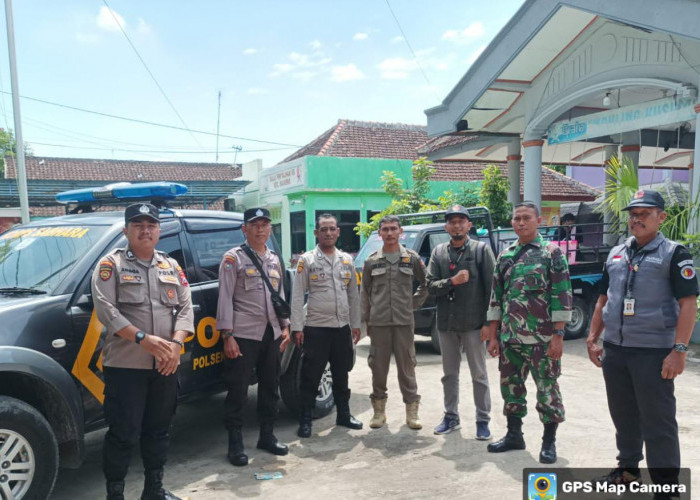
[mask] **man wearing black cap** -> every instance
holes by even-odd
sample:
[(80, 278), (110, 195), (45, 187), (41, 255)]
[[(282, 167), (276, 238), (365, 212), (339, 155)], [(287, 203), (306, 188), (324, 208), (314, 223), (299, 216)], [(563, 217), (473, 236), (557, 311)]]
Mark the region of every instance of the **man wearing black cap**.
[(156, 207), (147, 203), (137, 203), (126, 207), (124, 232), (128, 243), (127, 247), (113, 250), (101, 259), (92, 276), (92, 288), (95, 311), (106, 331), (102, 359), (105, 387), (104, 411), (109, 428), (105, 436), (103, 451), (103, 468), (107, 483), (108, 500), (123, 500), (124, 484), (133, 448), (139, 442), (145, 473), (145, 484), (141, 498), (145, 500), (165, 500), (178, 498), (162, 488), (163, 470), (166, 459), (170, 423), (177, 401), (177, 371), (184, 340), (188, 334), (194, 334), (194, 321), (190, 290), (184, 272), (175, 260), (155, 249), (160, 233), (159, 213)]
[(247, 465), (249, 457), (245, 454), (242, 435), (243, 410), (247, 397), (248, 385), (254, 369), (258, 380), (258, 416), (260, 424), (260, 436), (256, 447), (277, 455), (285, 455), (289, 452), (287, 446), (279, 442), (273, 432), (277, 411), (281, 353), (289, 342), (289, 320), (277, 316), (271, 300), (271, 293), (260, 272), (259, 267), (264, 271), (271, 286), (284, 298), (282, 267), (278, 256), (266, 246), (271, 233), (271, 220), (269, 211), (263, 208), (253, 208), (245, 211), (243, 231), (246, 237), (245, 245), (233, 248), (224, 254), (219, 271), (219, 292), (216, 325), (224, 340), (224, 381), (229, 389), (225, 403), (224, 418), (229, 440), (228, 459), (235, 466)]
[[(632, 236), (623, 244), (612, 249), (605, 264), (600, 297), (596, 305), (587, 341), (589, 357), (593, 364), (602, 368), (611, 416), (616, 429), (618, 467), (599, 481), (617, 484), (627, 484), (640, 480), (638, 464), (643, 459), (642, 442), (646, 447), (646, 458), (652, 479), (657, 484), (677, 484), (680, 454), (673, 379), (684, 371), (688, 343), (694, 326), (699, 291), (692, 257), (686, 248), (660, 234), (659, 227), (667, 217), (663, 197), (657, 191), (639, 190), (625, 209), (629, 212), (628, 226)], [(598, 345), (598, 339), (604, 331), (603, 346)]]
[(428, 266), (426, 279), (429, 292), (437, 297), (437, 322), (444, 375), (442, 379), (445, 411), (442, 422), (434, 429), (434, 434), (446, 434), (461, 427), (458, 409), (459, 399), (459, 375), (462, 351), (466, 354), (472, 380), (474, 402), (476, 409), (476, 439), (487, 440), (491, 437), (489, 426), (491, 405), (486, 364), (486, 312), (488, 308), (495, 260), (491, 249), (484, 243), (469, 239), (468, 235), (472, 226), (467, 209), (459, 205), (454, 205), (445, 212), (445, 230), (451, 236), (451, 241), (438, 245), (433, 251)]

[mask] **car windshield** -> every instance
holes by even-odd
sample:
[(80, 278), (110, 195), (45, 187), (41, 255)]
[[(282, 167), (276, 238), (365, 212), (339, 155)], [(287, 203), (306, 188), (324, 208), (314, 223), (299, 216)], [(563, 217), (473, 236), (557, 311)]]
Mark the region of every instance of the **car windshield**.
[(21, 227), (11, 230), (0, 235), (0, 292), (24, 289), (29, 292), (36, 291), (51, 293), (67, 274), (78, 259), (87, 253), (108, 228), (100, 226), (46, 226), (42, 227)]
[[(377, 232), (373, 232), (369, 237), (356, 256), (354, 261), (356, 268), (361, 268), (363, 265), (367, 257), (382, 247), (382, 240)], [(415, 242), (418, 232), (405, 230), (400, 237), (400, 243), (409, 249), (414, 249)]]

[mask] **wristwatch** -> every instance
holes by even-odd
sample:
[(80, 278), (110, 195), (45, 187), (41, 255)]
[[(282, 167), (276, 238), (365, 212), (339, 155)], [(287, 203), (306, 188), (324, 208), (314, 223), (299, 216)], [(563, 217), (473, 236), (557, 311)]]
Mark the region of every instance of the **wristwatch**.
[(680, 343), (675, 343), (672, 350), (683, 353), (688, 352), (688, 347), (686, 344)]
[(136, 344), (140, 344), (142, 340), (146, 337), (146, 333), (140, 330), (136, 332), (135, 337), (135, 342)]
[(563, 329), (554, 329), (553, 333), (556, 335), (563, 337), (565, 336), (565, 330)]
[(234, 332), (232, 331), (227, 331), (223, 333), (223, 337), (226, 338), (234, 337)]
[(174, 338), (170, 340), (172, 341), (170, 342), (178, 344), (182, 349), (184, 346), (184, 342), (180, 340)]

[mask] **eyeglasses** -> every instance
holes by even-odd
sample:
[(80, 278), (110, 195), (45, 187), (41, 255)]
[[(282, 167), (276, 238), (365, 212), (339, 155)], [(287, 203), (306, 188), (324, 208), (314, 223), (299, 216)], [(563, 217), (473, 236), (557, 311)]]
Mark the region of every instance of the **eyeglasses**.
[(318, 229), (319, 232), (324, 233), (332, 232), (336, 232), (339, 228), (334, 226), (335, 227), (331, 227), (325, 226), (327, 227), (322, 227)]

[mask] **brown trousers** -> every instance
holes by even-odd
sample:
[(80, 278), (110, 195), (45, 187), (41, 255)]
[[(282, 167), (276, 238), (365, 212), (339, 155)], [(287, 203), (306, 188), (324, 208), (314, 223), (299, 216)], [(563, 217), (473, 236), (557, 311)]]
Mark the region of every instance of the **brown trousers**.
[(403, 398), (404, 403), (409, 403), (420, 401), (420, 396), (418, 392), (415, 372), (416, 360), (413, 329), (413, 325), (403, 325), (399, 326), (370, 326), (370, 337), (371, 343), (368, 364), (372, 371), (372, 380), (373, 390), (370, 399), (387, 399), (387, 378), (390, 364), (391, 354), (394, 353), (399, 385)]

